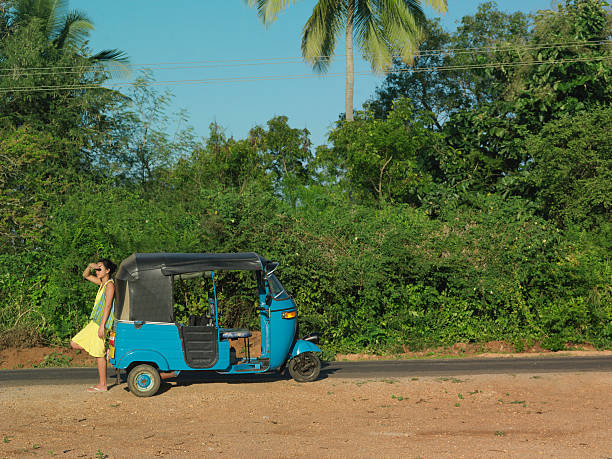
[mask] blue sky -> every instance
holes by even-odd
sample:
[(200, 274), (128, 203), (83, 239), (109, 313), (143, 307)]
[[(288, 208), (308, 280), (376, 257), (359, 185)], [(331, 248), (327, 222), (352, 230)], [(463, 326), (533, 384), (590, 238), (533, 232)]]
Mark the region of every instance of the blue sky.
[[(126, 52), (135, 68), (150, 66), (157, 81), (248, 78), (255, 77), (260, 80), (189, 84), (170, 83), (157, 86), (161, 90), (168, 89), (176, 96), (170, 110), (186, 109), (192, 125), (199, 136), (207, 136), (209, 123), (215, 121), (225, 128), (226, 134), (243, 139), (251, 127), (264, 124), (273, 116), (286, 114), (292, 127), (309, 129), (314, 146), (325, 143), (327, 133), (344, 109), (344, 60), (342, 55), (335, 59), (327, 77), (317, 75), (301, 59), (300, 47), (302, 27), (311, 13), (315, 0), (298, 1), (267, 28), (262, 25), (254, 10), (248, 8), (243, 0), (177, 0), (173, 3), (156, 0), (108, 0), (101, 2), (86, 0), (70, 0), (70, 8), (83, 11), (94, 21), (95, 29), (91, 34), (90, 47), (95, 51), (116, 47)], [(360, 74), (355, 77), (354, 105), (357, 109), (370, 97), (384, 77), (371, 74), (367, 63), (357, 58), (355, 69)], [(446, 30), (453, 30), (462, 16), (475, 13), (479, 2), (467, 0), (449, 0), (449, 13), (441, 19)], [(522, 11), (526, 13), (553, 7), (551, 0), (499, 0), (498, 7), (505, 12)], [(344, 54), (344, 43), (338, 42), (337, 54)], [(267, 60), (265, 65), (252, 65), (255, 59)], [(426, 9), (428, 17), (437, 16), (432, 10)], [(297, 78), (272, 79), (291, 75)]]

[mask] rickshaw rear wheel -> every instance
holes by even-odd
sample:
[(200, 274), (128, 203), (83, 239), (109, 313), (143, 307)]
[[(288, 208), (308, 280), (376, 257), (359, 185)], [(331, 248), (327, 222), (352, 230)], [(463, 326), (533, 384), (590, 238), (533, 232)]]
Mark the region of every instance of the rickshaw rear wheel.
[(127, 380), (129, 391), (136, 396), (141, 397), (148, 397), (154, 395), (159, 389), (161, 382), (161, 378), (157, 369), (151, 365), (145, 364), (135, 366), (129, 373)]
[(313, 352), (304, 352), (291, 359), (288, 365), (289, 373), (294, 380), (298, 382), (312, 382), (318, 377), (321, 367), (321, 362), (317, 354)]

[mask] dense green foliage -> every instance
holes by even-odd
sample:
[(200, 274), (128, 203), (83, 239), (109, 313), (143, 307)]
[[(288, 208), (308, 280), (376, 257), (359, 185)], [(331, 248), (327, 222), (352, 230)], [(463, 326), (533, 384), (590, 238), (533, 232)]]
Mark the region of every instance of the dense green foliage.
[[(477, 15), (464, 18), (456, 32), (448, 33), (432, 22), (416, 68), (463, 66), (461, 70), (409, 72), (400, 63), (353, 122), (339, 121), (325, 146), (312, 147), (308, 131), (294, 128), (283, 115), (253, 128), (245, 139), (227, 138), (222, 127), (212, 123), (206, 140), (195, 139), (191, 127), (166, 134), (168, 94), (157, 94), (148, 84), (153, 77), (145, 72), (125, 95), (98, 89), (17, 92), (19, 86), (101, 82), (109, 76), (84, 46), (59, 48), (30, 20), (16, 18), (0, 7), (0, 332), (28, 326), (50, 340), (65, 340), (86, 321), (95, 290), (80, 278), (85, 265), (100, 255), (119, 262), (133, 252), (218, 252), (255, 251), (280, 262), (278, 276), (299, 305), (301, 334), (321, 330), (326, 349), (392, 351), (465, 341), (509, 340), (519, 348), (532, 340), (556, 350), (571, 342), (590, 342), (602, 347), (612, 346), (612, 220), (612, 136), (610, 16), (604, 1), (570, 0), (554, 14), (543, 12), (534, 17), (499, 12), (493, 3), (482, 4)], [(253, 278), (242, 272), (219, 277), (219, 296), (223, 325), (257, 327)], [(178, 284), (174, 295), (181, 313), (206, 307), (199, 293), (206, 279)], [(22, 67), (83, 64), (88, 65), (77, 73), (15, 76)], [(431, 50), (488, 47), (472, 52), (427, 53)], [(546, 45), (579, 41), (579, 45), (553, 47)]]

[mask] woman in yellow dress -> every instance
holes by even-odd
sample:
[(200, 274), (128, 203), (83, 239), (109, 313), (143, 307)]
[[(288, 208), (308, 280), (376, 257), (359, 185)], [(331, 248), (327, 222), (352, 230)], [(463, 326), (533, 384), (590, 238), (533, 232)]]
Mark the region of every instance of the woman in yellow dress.
[(84, 350), (96, 359), (99, 376), (99, 383), (87, 389), (88, 392), (108, 391), (106, 380), (106, 368), (105, 337), (106, 333), (112, 326), (114, 318), (114, 296), (115, 288), (112, 276), (117, 266), (108, 259), (102, 258), (98, 262), (89, 264), (82, 274), (82, 277), (100, 286), (90, 316), (90, 321), (70, 342), (71, 348)]

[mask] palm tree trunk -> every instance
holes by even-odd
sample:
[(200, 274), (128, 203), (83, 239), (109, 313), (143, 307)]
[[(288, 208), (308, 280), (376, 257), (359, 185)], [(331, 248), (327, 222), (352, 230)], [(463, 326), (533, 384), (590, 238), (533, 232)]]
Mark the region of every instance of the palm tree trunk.
[(347, 11), (346, 36), (345, 40), (346, 44), (346, 75), (345, 98), (345, 105), (346, 121), (353, 121), (353, 103), (354, 81), (353, 45), (353, 30), (354, 16), (355, 0), (348, 0)]

